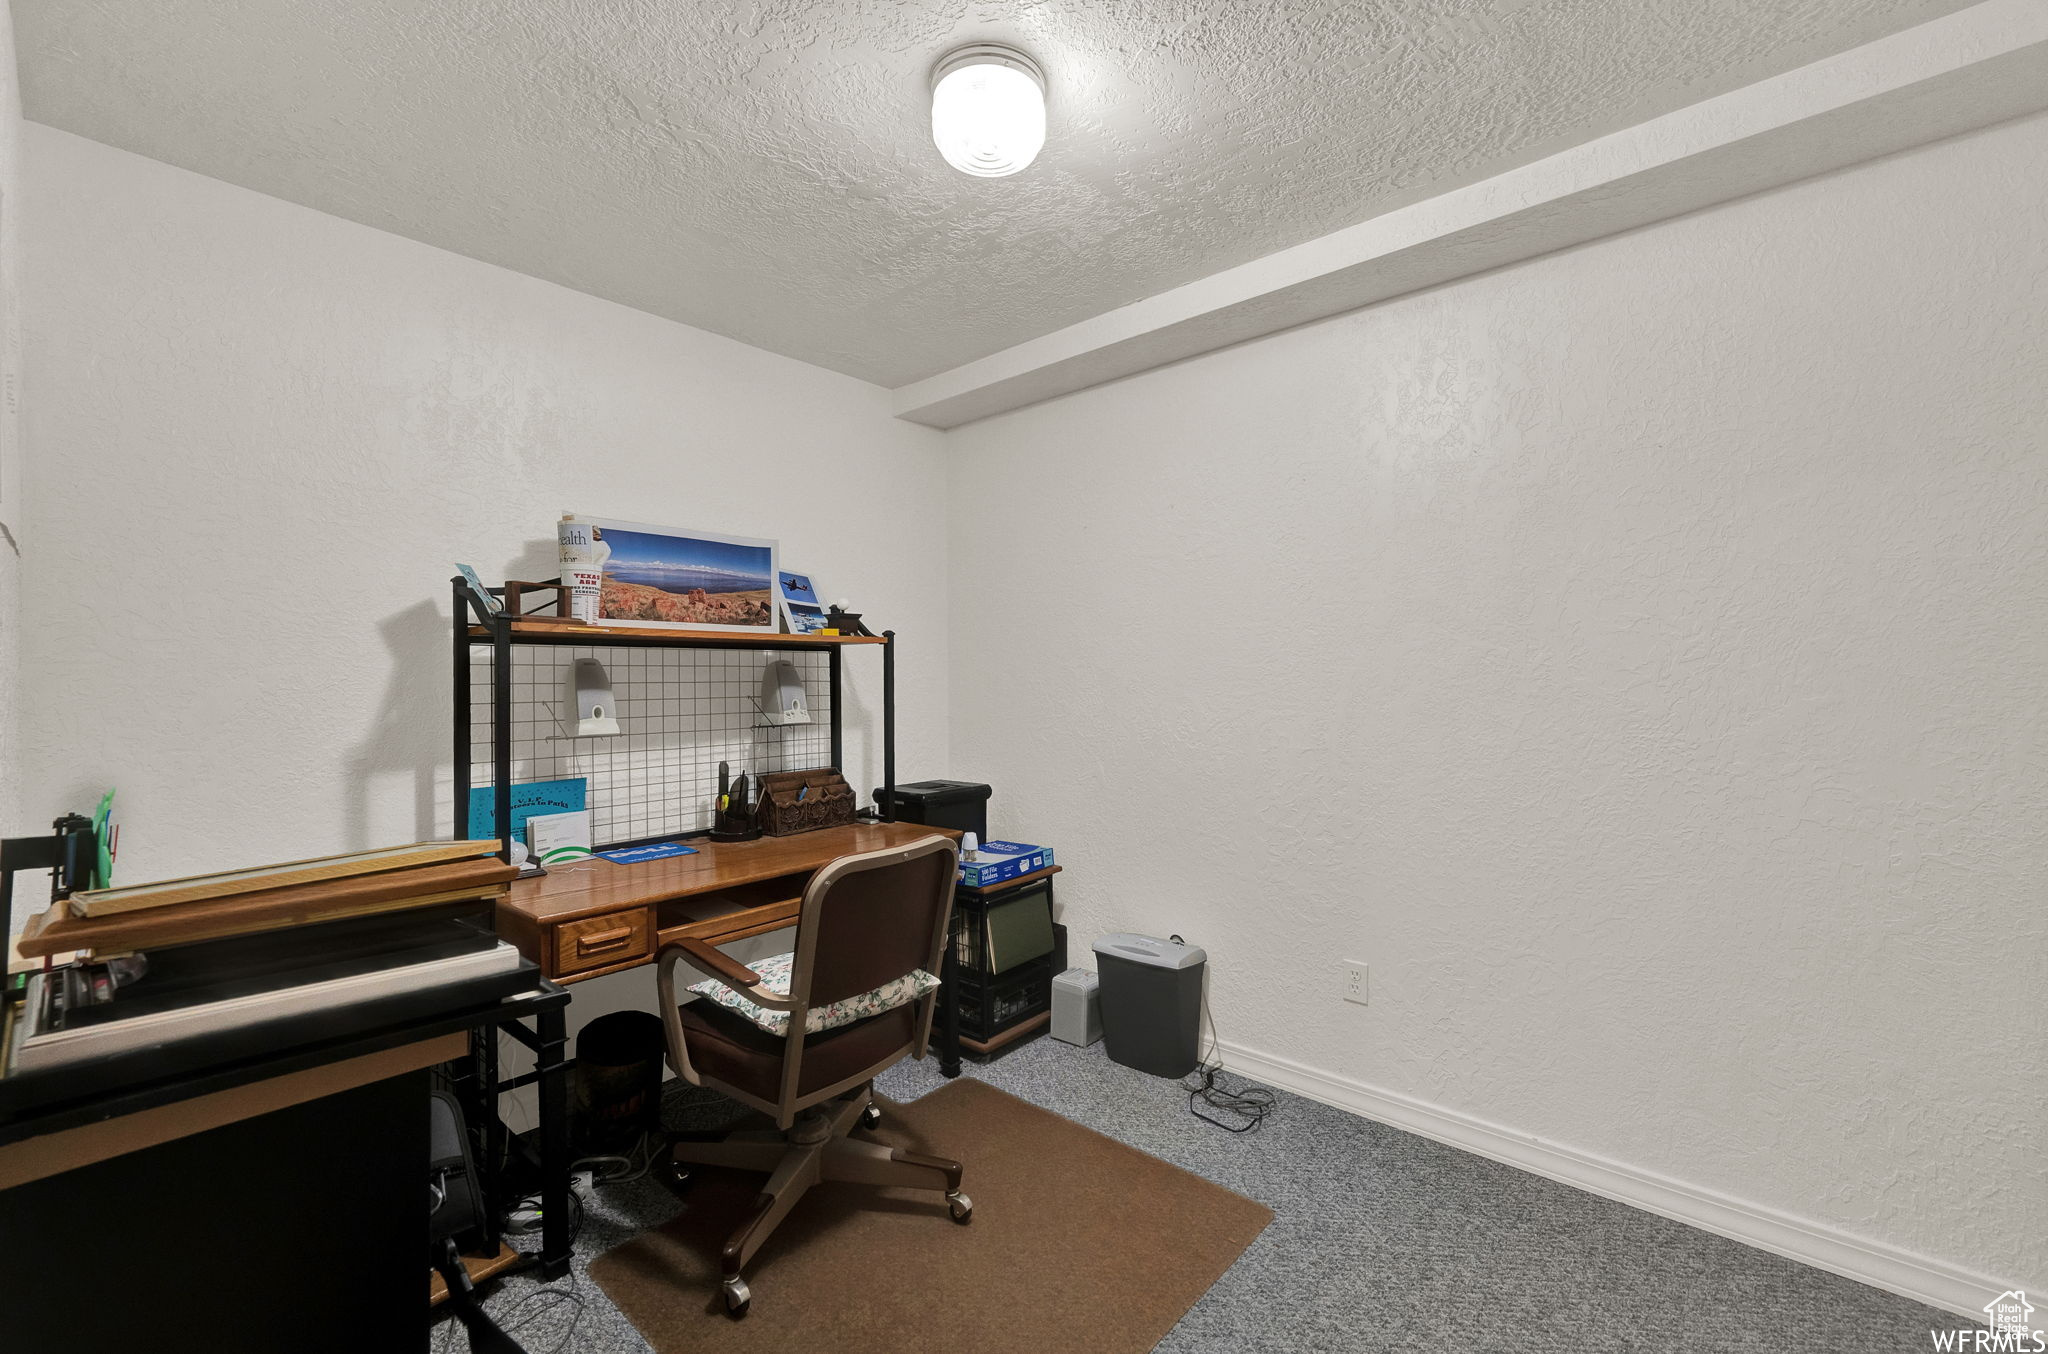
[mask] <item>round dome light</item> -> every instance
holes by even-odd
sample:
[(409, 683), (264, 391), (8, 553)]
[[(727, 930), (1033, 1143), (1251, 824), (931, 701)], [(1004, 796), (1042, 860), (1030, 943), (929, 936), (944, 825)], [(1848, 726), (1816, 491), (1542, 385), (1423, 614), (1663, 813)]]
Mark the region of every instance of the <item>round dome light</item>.
[(1034, 61), (1016, 49), (994, 44), (980, 44), (953, 51), (938, 63), (932, 74), (932, 131), (934, 143), (946, 161), (961, 172), (978, 177), (1002, 177), (1021, 171), (1032, 162), (1045, 141), (1046, 123), (1043, 75)]

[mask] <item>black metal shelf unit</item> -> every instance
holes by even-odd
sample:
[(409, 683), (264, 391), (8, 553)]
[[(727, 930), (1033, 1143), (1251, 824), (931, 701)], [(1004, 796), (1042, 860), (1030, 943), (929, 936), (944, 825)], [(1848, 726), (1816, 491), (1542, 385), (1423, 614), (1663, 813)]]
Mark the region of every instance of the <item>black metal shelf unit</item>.
[[(892, 821), (895, 778), (895, 634), (890, 630), (875, 639), (784, 634), (750, 635), (727, 633), (562, 624), (548, 613), (559, 603), (547, 601), (517, 615), (503, 606), (504, 588), (488, 588), (488, 600), (459, 574), (451, 580), (453, 603), (452, 638), (453, 677), (454, 827), (459, 837), (467, 820), (471, 789), (472, 655), (478, 646), (491, 652), (491, 759), (494, 811), (504, 859), (511, 859), (511, 650), (514, 645), (571, 645), (593, 647), (732, 649), (826, 653), (830, 694), (830, 752), (832, 764), (844, 770), (842, 724), (843, 648), (880, 647), (883, 673), (882, 727), (883, 775), (876, 808), (882, 821)], [(601, 843), (604, 849), (705, 834), (701, 831)]]

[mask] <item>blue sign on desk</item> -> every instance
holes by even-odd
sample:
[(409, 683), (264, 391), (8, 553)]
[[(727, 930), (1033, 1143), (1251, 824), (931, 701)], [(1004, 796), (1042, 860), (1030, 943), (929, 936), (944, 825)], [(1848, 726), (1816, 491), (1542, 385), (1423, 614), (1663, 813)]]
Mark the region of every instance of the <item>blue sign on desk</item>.
[(688, 854), (697, 854), (696, 849), (672, 842), (614, 850), (599, 851), (595, 854), (607, 860), (621, 864), (633, 864)]
[[(543, 781), (516, 782), (511, 785), (511, 836), (523, 839), (526, 818), (583, 810), (586, 806), (586, 779), (578, 777)], [(468, 836), (473, 839), (497, 838), (494, 807), (495, 786), (472, 786), (468, 811)]]

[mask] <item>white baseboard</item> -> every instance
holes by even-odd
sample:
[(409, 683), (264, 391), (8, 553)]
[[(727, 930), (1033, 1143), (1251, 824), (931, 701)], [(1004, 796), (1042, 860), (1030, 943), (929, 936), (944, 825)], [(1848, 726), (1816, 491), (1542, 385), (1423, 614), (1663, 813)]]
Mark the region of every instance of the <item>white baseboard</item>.
[(1469, 1115), (1229, 1043), (1218, 1043), (1229, 1071), (1331, 1106), (1936, 1307), (1981, 1321), (1985, 1304), (2004, 1291), (2031, 1285), (1994, 1278), (1925, 1256), (1852, 1236), (1844, 1232), (1637, 1167), (1548, 1142)]

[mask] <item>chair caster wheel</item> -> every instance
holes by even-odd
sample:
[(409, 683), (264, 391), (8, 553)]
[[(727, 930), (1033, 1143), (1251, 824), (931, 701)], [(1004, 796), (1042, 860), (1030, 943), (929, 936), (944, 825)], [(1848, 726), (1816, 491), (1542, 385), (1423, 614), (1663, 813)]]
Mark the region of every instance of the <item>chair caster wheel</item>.
[(659, 1173), (664, 1185), (672, 1192), (680, 1195), (688, 1191), (693, 1181), (693, 1176), (689, 1168), (680, 1162), (671, 1159)]
[(971, 1199), (956, 1190), (947, 1194), (946, 1198), (952, 1220), (961, 1225), (966, 1225), (971, 1221), (973, 1205)]
[(721, 1291), (725, 1303), (727, 1315), (736, 1320), (746, 1316), (750, 1307), (751, 1297), (750, 1289), (743, 1279), (736, 1276), (722, 1280)]
[(870, 1103), (862, 1112), (859, 1119), (859, 1125), (863, 1130), (872, 1131), (878, 1128), (882, 1121), (882, 1114), (878, 1107)]

